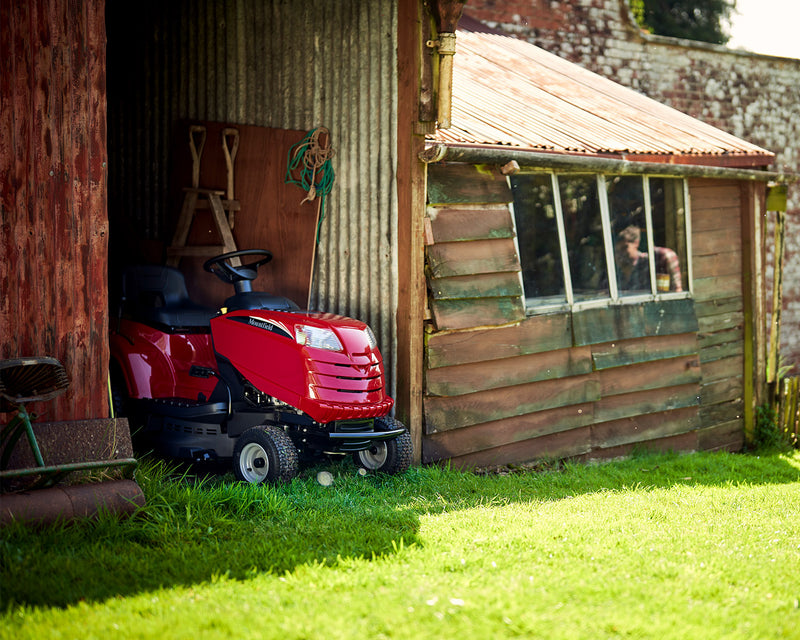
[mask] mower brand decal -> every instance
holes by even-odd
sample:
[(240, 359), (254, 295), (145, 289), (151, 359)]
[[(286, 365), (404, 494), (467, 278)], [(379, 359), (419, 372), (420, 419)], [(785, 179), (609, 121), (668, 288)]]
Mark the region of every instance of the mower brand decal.
[(292, 338), (291, 334), (281, 327), (273, 323), (263, 319), (251, 316), (237, 316), (230, 319), (242, 323), (280, 335), (291, 339)]

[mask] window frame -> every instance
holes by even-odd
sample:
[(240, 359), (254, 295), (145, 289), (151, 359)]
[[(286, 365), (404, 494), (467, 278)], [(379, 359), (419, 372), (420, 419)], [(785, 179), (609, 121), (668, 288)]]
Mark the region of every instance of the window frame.
[[(537, 297), (527, 297), (522, 270), (522, 256), (518, 241), (517, 218), (513, 199), (509, 204), (515, 236), (514, 240), (520, 260), (520, 281), (527, 316), (554, 312), (606, 307), (629, 304), (637, 304), (657, 300), (669, 300), (694, 298), (693, 286), (691, 208), (688, 180), (684, 177), (656, 174), (629, 174), (609, 172), (601, 173), (583, 170), (549, 170), (523, 169), (516, 175), (546, 174), (550, 176), (553, 201), (564, 286), (564, 301), (536, 304)], [(608, 296), (576, 301), (573, 289), (562, 204), (559, 176), (594, 175), (601, 216), (606, 266), (608, 277)], [(650, 283), (650, 293), (621, 296), (618, 288), (614, 250), (614, 240), (607, 187), (607, 177), (620, 175), (637, 176), (642, 179), (643, 198), (644, 202)], [(650, 181), (651, 177), (682, 181), (686, 261), (684, 278), (687, 282), (682, 292), (658, 292), (656, 285), (656, 274)], [(507, 176), (508, 187), (513, 192), (511, 177)]]

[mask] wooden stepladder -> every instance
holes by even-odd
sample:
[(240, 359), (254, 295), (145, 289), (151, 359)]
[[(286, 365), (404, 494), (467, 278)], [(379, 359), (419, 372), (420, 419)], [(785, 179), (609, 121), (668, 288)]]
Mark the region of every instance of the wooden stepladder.
[[(167, 265), (177, 267), (182, 257), (209, 257), (238, 250), (232, 232), (234, 224), (234, 212), (240, 210), (240, 205), (234, 196), (234, 163), (239, 144), (239, 134), (237, 129), (227, 128), (222, 131), (222, 143), (227, 169), (227, 191), (199, 187), (200, 164), (206, 137), (206, 127), (199, 125), (191, 125), (189, 131), (189, 145), (192, 156), (192, 186), (184, 189), (185, 196), (171, 246), (167, 250)], [(213, 223), (217, 229), (222, 245), (187, 246), (187, 242), (196, 211), (210, 208)], [(234, 262), (239, 260), (234, 258), (230, 263), (237, 266)]]

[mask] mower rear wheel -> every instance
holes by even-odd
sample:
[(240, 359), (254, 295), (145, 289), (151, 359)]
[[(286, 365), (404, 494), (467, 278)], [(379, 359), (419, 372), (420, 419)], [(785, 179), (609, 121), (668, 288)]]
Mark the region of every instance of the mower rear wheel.
[(235, 444), (233, 456), (234, 475), (238, 480), (254, 484), (267, 483), (288, 482), (298, 474), (298, 457), (297, 450), (290, 438), (283, 429), (270, 425), (261, 425), (249, 429), (240, 435)]
[[(374, 442), (369, 449), (353, 453), (355, 464), (370, 471), (377, 471), (389, 474), (401, 473), (409, 468), (412, 460), (413, 450), (413, 444), (409, 432), (405, 431), (394, 439)], [(400, 428), (404, 425), (389, 416), (375, 419), (375, 430), (379, 431)]]

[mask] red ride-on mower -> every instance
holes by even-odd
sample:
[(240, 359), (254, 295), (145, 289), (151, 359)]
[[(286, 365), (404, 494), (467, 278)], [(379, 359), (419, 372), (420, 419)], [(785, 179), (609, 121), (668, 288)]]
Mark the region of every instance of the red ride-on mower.
[[(273, 254), (264, 250), (239, 250), (209, 259), (203, 267), (236, 289), (219, 312), (190, 301), (182, 273), (166, 266), (134, 266), (124, 271), (119, 319), (110, 339), (113, 401), (117, 412), (130, 417), (135, 435), (161, 455), (197, 462), (232, 458), (236, 478), (251, 483), (287, 481), (296, 475), (300, 457), (352, 453), (356, 464), (365, 469), (395, 474), (410, 467), (413, 443), (406, 428), (388, 415), (394, 401), (386, 395), (382, 359), (370, 328), (361, 321), (331, 314), (303, 311), (289, 299), (251, 290), (258, 268), (270, 261)], [(248, 265), (233, 266), (233, 258), (253, 259)]]

